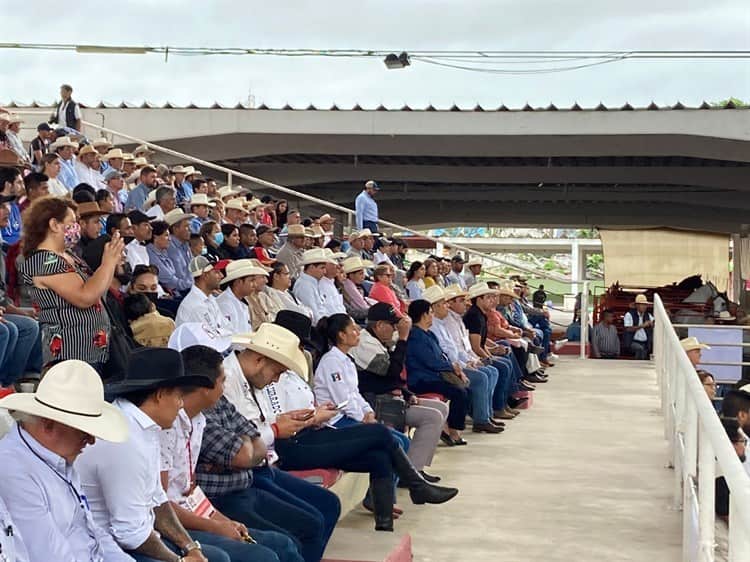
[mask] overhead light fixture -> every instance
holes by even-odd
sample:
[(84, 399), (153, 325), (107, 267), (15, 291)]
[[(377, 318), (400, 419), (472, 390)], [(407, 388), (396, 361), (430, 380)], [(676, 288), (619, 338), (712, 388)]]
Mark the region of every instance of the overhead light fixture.
[(397, 55), (393, 53), (387, 55), (384, 60), (385, 65), (389, 69), (401, 69), (406, 67), (410, 65), (410, 59), (408, 54), (404, 51)]

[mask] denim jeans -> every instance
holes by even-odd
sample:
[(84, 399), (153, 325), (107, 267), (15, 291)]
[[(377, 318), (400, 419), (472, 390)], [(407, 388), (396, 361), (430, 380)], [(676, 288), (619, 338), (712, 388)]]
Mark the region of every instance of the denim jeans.
[[(410, 439), (403, 433), (393, 428), (388, 427), (396, 442), (400, 444), (404, 451), (408, 452), (410, 444)], [(336, 427), (350, 427), (362, 423), (346, 416), (345, 416), (335, 423)]]
[(373, 233), (377, 233), (378, 231), (378, 223), (374, 221), (363, 220), (363, 229), (367, 228), (368, 229)]
[(471, 403), (471, 416), (475, 424), (485, 424), (489, 423), (491, 412), (489, 407), (490, 403), (490, 399), (495, 389), (497, 382), (497, 370), (493, 373), (478, 369), (464, 369), (464, 372), (470, 381), (469, 392), (469, 396)]
[[(253, 529), (248, 529), (251, 536), (256, 540), (258, 544), (250, 544), (211, 533), (199, 531), (188, 531), (191, 537), (201, 543), (202, 551), (205, 557), (211, 562), (292, 562), (300, 559), (292, 539), (283, 534)], [(138, 562), (159, 562), (154, 559), (142, 555), (128, 552)], [(170, 541), (162, 539), (164, 543), (169, 549), (178, 554), (181, 553), (176, 545)]]
[(341, 504), (336, 494), (320, 486), (312, 484), (279, 469), (266, 467), (255, 469), (253, 486), (266, 491), (281, 499), (306, 511), (315, 519), (314, 531), (317, 539), (310, 542), (310, 546), (300, 548), (300, 553), (306, 562), (318, 562), (322, 557), (341, 513)]
[(508, 403), (508, 399), (511, 394), (517, 390), (515, 383), (515, 376), (512, 361), (508, 357), (515, 359), (511, 353), (505, 357), (493, 357), (491, 362), (493, 367), (498, 370), (498, 382), (492, 397), (493, 410), (503, 411)]
[(41, 342), (39, 332), (39, 326), (36, 320), (26, 316), (10, 314), (3, 315), (5, 322), (0, 322), (0, 386), (9, 386), (24, 375), (26, 371), (40, 372), (42, 365)]

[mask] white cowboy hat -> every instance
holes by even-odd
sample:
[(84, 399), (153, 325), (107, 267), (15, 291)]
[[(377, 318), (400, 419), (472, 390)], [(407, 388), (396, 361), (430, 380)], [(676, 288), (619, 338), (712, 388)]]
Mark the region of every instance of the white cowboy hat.
[(248, 201), (246, 201), (245, 205), (245, 209), (249, 211), (265, 205), (260, 199), (254, 198), (252, 200)]
[(146, 158), (144, 157), (136, 157), (134, 160), (135, 165), (138, 167), (144, 167), (148, 165), (149, 164)]
[(334, 222), (337, 220), (328, 213), (326, 213), (321, 216), (318, 218), (319, 223), (328, 222)]
[(191, 219), (196, 217), (196, 215), (191, 213), (186, 213), (180, 208), (175, 208), (170, 211), (164, 215), (163, 219), (170, 227), (185, 219)]
[(308, 364), (304, 354), (299, 347), (300, 341), (294, 333), (278, 325), (270, 323), (263, 323), (255, 333), (249, 334), (237, 334), (232, 337), (232, 344), (255, 352), (279, 363), (291, 371), (303, 377), (308, 377)]
[(96, 148), (105, 147), (113, 147), (112, 142), (111, 144), (107, 138), (101, 137), (102, 138), (98, 138), (91, 142), (91, 145)]
[(90, 144), (85, 146), (79, 150), (78, 155), (79, 157), (88, 154), (99, 154), (97, 150)]
[(169, 171), (173, 174), (185, 174), (187, 169), (187, 168), (182, 165), (178, 165), (174, 167)]
[[(218, 189), (217, 192), (218, 196), (222, 199), (231, 196), (236, 195), (240, 193), (240, 191), (234, 189), (232, 186), (227, 185)], [(187, 168), (184, 169), (187, 170)]]
[(287, 230), (287, 236), (305, 236), (306, 234), (304, 225), (299, 224), (293, 225), (288, 225)]
[(106, 161), (112, 159), (121, 159), (126, 160), (126, 154), (119, 148), (109, 150), (105, 155), (104, 154), (101, 158)]
[(211, 207), (215, 207), (217, 205), (209, 200), (207, 195), (203, 193), (193, 194), (189, 202), (189, 206), (198, 205), (203, 205)]
[(651, 304), (647, 299), (646, 295), (640, 294), (635, 297), (634, 304)]
[(324, 248), (324, 253), (325, 251), (326, 256), (334, 260), (341, 260), (346, 258), (348, 254), (341, 252), (335, 252), (335, 253), (329, 248)]
[(717, 317), (718, 320), (723, 321), (732, 321), (736, 320), (736, 317), (731, 315), (729, 311), (721, 311)]
[(319, 263), (329, 263), (337, 265), (337, 261), (327, 255), (323, 248), (314, 248), (304, 252), (303, 257), (301, 264), (302, 266)]
[(497, 291), (497, 293), (501, 295), (510, 296), (518, 300), (519, 296), (514, 289), (515, 285), (511, 282), (509, 283), (505, 283), (501, 285)]
[(69, 147), (76, 149), (79, 147), (79, 143), (72, 141), (68, 136), (64, 136), (55, 140), (50, 146), (50, 150), (54, 151), (58, 149), (58, 148)]
[(134, 155), (143, 154), (155, 154), (156, 152), (148, 147), (148, 146), (144, 144), (145, 145), (140, 145), (135, 149), (133, 153)]
[(471, 286), (468, 292), (468, 297), (471, 299), (490, 294), (499, 294), (499, 291), (494, 289), (489, 288), (488, 284), (485, 282), (481, 282), (475, 284)]
[(444, 291), (446, 300), (450, 300), (454, 299), (458, 297), (466, 297), (468, 293), (464, 290), (457, 284), (452, 284), (446, 287)]
[(707, 345), (702, 343), (695, 337), (688, 337), (681, 340), (680, 343), (684, 351), (686, 352), (698, 349), (712, 349)]
[(84, 432), (107, 441), (120, 442), (127, 440), (129, 432), (127, 421), (119, 409), (105, 401), (102, 381), (96, 371), (87, 363), (77, 360), (68, 360), (57, 364), (50, 368), (42, 379), (35, 393), (14, 393), (0, 400), (0, 408), (17, 411), (52, 420)]
[[(123, 153), (121, 150), (117, 149), (120, 152), (121, 156), (120, 156), (124, 161), (125, 162), (134, 162), (135, 158), (132, 153)], [(109, 157), (112, 158), (118, 158), (118, 156), (113, 156), (115, 157)]]
[(374, 264), (368, 260), (363, 260), (359, 257), (350, 257), (344, 260), (342, 263), (343, 272), (346, 274), (352, 273), (373, 267)]
[(431, 304), (434, 304), (442, 300), (446, 300), (447, 298), (446, 291), (438, 285), (433, 285), (423, 291), (422, 295), (422, 299), (427, 301)]
[(320, 238), (325, 236), (325, 231), (318, 225), (312, 225), (310, 229), (313, 238)]
[(483, 261), (481, 258), (477, 257), (473, 257), (467, 262), (465, 263), (466, 267), (479, 266), (483, 265)]
[(245, 206), (245, 200), (238, 198), (234, 198), (236, 199), (232, 199), (225, 203), (225, 210), (231, 209), (241, 211), (247, 214), (247, 209)]
[(226, 276), (219, 282), (223, 285), (237, 279), (255, 275), (266, 276), (268, 271), (264, 268), (257, 267), (250, 259), (239, 259), (231, 262), (226, 266), (225, 273)]
[(192, 322), (188, 322), (180, 325), (176, 328), (170, 337), (168, 343), (168, 347), (177, 351), (181, 351), (189, 347), (199, 345), (203, 345), (211, 348), (222, 354), (229, 349), (231, 345), (231, 336), (225, 334), (219, 331), (213, 329), (208, 325), (204, 323)]
[(202, 171), (197, 170), (192, 166), (187, 166), (185, 169), (185, 174), (186, 176), (193, 175), (202, 175)]

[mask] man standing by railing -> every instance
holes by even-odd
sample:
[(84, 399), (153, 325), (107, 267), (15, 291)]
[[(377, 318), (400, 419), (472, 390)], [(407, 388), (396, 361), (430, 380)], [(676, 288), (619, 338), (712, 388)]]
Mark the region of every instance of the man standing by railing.
[(373, 233), (378, 233), (378, 206), (374, 199), (375, 194), (380, 190), (379, 185), (374, 180), (368, 180), (364, 189), (355, 199), (356, 221), (356, 228), (360, 231), (367, 227)]

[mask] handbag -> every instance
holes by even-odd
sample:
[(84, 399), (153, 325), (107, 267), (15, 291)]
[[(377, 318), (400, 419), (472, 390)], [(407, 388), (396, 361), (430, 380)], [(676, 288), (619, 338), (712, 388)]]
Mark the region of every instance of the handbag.
[(439, 373), (444, 382), (457, 387), (462, 388), (467, 388), (469, 385), (469, 383), (462, 380), (455, 372), (449, 371), (444, 371)]
[(405, 401), (402, 397), (389, 394), (381, 394), (376, 396), (375, 403), (375, 415), (377, 420), (381, 423), (402, 432), (406, 429), (406, 415), (407, 405)]
[(102, 368), (102, 379), (108, 383), (122, 381), (127, 377), (128, 367), (131, 352), (138, 346), (126, 333), (115, 316), (105, 298), (103, 297), (101, 301), (107, 313), (110, 324), (109, 340), (108, 342), (109, 350), (108, 358)]

